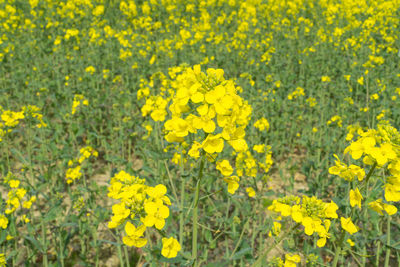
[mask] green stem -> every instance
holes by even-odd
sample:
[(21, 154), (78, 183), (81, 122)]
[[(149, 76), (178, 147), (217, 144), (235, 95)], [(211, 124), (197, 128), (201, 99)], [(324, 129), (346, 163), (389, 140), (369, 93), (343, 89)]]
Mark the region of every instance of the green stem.
[(193, 226), (192, 239), (192, 258), (194, 262), (193, 266), (196, 266), (197, 256), (197, 245), (198, 225), (198, 208), (199, 196), (201, 181), (203, 174), (203, 170), (205, 161), (204, 160), (205, 156), (203, 154), (202, 156), (199, 171), (198, 177), (197, 178), (195, 191), (194, 200), (194, 204), (192, 221), (193, 223), (192, 228)]
[(377, 166), (377, 163), (373, 163), (375, 164), (372, 166), (365, 179), (365, 184), (367, 185), (369, 180), (372, 175), (373, 172)]
[(29, 122), (27, 132), (27, 145), (28, 155), (29, 163), (30, 179), (29, 179), (31, 186), (34, 186), (33, 182), (34, 182), (33, 170), (32, 161), (32, 152), (31, 135), (31, 125)]
[(257, 260), (256, 262), (251, 265), (251, 267), (263, 266), (262, 263), (263, 260), (273, 248), (274, 248), (284, 239), (291, 233), (299, 226), (300, 226), (300, 223), (296, 223), (293, 227), (279, 238), (277, 240), (273, 245), (267, 248)]
[(180, 226), (179, 233), (179, 242), (182, 246), (183, 242), (184, 222), (184, 214), (183, 210), (184, 208), (185, 190), (185, 182), (186, 182), (185, 178), (181, 177), (181, 192), (180, 209), (180, 215), (179, 222)]
[(391, 231), (391, 217), (392, 216), (388, 215), (387, 226), (387, 241), (386, 243), (387, 247), (386, 251), (384, 267), (388, 267), (389, 265), (390, 255), (391, 251), (390, 247)]
[(232, 259), (240, 244), (242, 240), (244, 232), (246, 231), (249, 223), (249, 220), (247, 220), (247, 222), (245, 224), (241, 233), (238, 241), (232, 253), (231, 254), (230, 259)]
[(376, 256), (375, 265), (378, 266), (379, 266), (380, 254), (380, 242), (378, 239), (377, 244), (377, 249)]
[(118, 255), (120, 262), (120, 266), (122, 267), (124, 266), (124, 262), (122, 254), (120, 239), (121, 235), (117, 229), (117, 237), (118, 235), (117, 243), (118, 241), (117, 248)]
[(130, 267), (129, 252), (128, 254), (127, 246), (124, 246), (124, 251), (126, 262), (126, 266), (129, 267)]
[(64, 267), (64, 248), (62, 240), (62, 236), (61, 231), (59, 231), (59, 235), (60, 251), (60, 256), (61, 266)]
[(342, 230), (340, 237), (338, 241), (338, 244), (336, 248), (335, 255), (332, 265), (332, 267), (336, 267), (338, 262), (342, 247), (343, 241), (345, 236), (345, 232), (346, 231)]
[(46, 233), (46, 229), (43, 221), (42, 220), (41, 227), (42, 233), (42, 237), (43, 251), (44, 249), (43, 256), (43, 266), (46, 267), (48, 266), (47, 250)]

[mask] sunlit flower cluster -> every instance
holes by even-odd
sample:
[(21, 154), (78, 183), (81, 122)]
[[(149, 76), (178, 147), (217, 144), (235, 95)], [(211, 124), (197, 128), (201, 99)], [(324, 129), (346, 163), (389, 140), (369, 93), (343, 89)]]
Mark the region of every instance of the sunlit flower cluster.
[[(153, 227), (159, 230), (163, 229), (165, 225), (165, 220), (169, 217), (170, 213), (169, 207), (171, 203), (170, 199), (166, 195), (167, 189), (164, 185), (160, 184), (154, 187), (149, 186), (145, 184), (146, 180), (131, 175), (121, 170), (113, 176), (110, 183), (108, 196), (120, 202), (112, 206), (113, 215), (108, 225), (109, 228), (115, 228), (121, 225), (125, 224), (125, 230), (126, 236), (123, 237), (123, 243), (129, 246), (142, 247), (147, 244), (147, 240), (144, 234), (147, 228)], [(176, 257), (177, 253), (181, 248), (179, 243), (173, 237), (162, 239), (163, 246), (162, 255), (168, 258)]]
[(337, 212), (338, 206), (332, 201), (329, 203), (324, 202), (314, 197), (310, 197), (304, 196), (301, 198), (294, 196), (289, 196), (272, 201), (272, 205), (268, 207), (268, 209), (277, 213), (282, 217), (286, 217), (290, 216), (296, 223), (303, 225), (305, 234), (310, 236), (314, 233), (318, 234), (319, 238), (316, 246), (321, 247), (325, 246), (327, 238), (330, 238), (329, 230), (331, 223), (331, 219), (338, 218)]
[[(400, 135), (396, 129), (388, 124), (379, 124), (376, 129), (371, 129), (364, 131), (359, 127), (349, 127), (348, 141), (352, 139), (357, 131), (357, 138), (345, 149), (344, 153), (349, 153), (353, 159), (357, 160), (362, 158), (365, 165), (371, 166), (367, 175), (365, 169), (352, 164), (348, 166), (340, 161), (336, 154), (336, 166), (331, 167), (328, 171), (332, 174), (337, 175), (350, 182), (357, 176), (358, 183), (355, 183), (355, 187), (349, 191), (349, 198), (350, 206), (354, 208), (356, 206), (360, 209), (364, 208), (363, 203), (364, 198), (360, 190), (363, 185), (364, 179), (369, 180), (372, 176), (374, 170), (383, 168), (388, 170), (391, 175), (381, 180), (383, 181), (384, 195), (380, 198), (373, 200), (368, 200), (368, 207), (381, 215), (385, 212), (389, 215), (393, 215), (397, 213), (397, 207), (389, 202), (400, 202)], [(353, 223), (350, 218), (341, 218), (341, 224), (343, 229), (352, 234), (359, 230)]]
[[(27, 211), (31, 209), (32, 205), (36, 202), (37, 199), (35, 195), (28, 197), (28, 190), (21, 186), (21, 180), (17, 178), (13, 173), (9, 173), (4, 179), (4, 183), (10, 188), (7, 194), (7, 199), (5, 199), (5, 204), (6, 204), (4, 212), (5, 213), (0, 215), (0, 227), (4, 229), (8, 228), (9, 221), (17, 217), (17, 215), (21, 215), (20, 220), (24, 223), (29, 223), (30, 221), (27, 215)], [(20, 209), (21, 213), (16, 213), (21, 206), (24, 210)], [(8, 217), (13, 214), (15, 216)]]
[(13, 129), (24, 120), (31, 119), (39, 121), (36, 125), (37, 128), (46, 127), (47, 125), (42, 118), (43, 117), (41, 113), (39, 113), (40, 109), (36, 106), (32, 105), (22, 106), (21, 111), (17, 111), (5, 110), (0, 106), (0, 141), (2, 141), (2, 138), (8, 133), (12, 132)]
[(82, 171), (81, 173), (83, 163), (88, 159), (93, 156), (94, 157), (98, 157), (98, 152), (88, 145), (87, 147), (81, 148), (80, 150), (79, 157), (73, 160), (70, 160), (68, 163), (69, 168), (67, 169), (65, 178), (66, 178), (67, 183), (70, 184), (74, 182), (76, 180), (81, 178), (83, 174)]
[(74, 115), (77, 111), (80, 105), (88, 106), (89, 105), (89, 101), (83, 96), (85, 95), (80, 94), (76, 94), (74, 97), (72, 107), (71, 114)]

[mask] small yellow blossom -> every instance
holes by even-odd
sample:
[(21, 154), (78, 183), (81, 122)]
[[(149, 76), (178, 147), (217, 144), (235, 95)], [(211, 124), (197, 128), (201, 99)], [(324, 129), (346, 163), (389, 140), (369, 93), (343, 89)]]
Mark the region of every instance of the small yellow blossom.
[(358, 231), (357, 227), (355, 226), (350, 218), (341, 217), (341, 224), (342, 228), (352, 235)]
[(181, 246), (179, 243), (175, 238), (171, 237), (169, 238), (162, 238), (162, 244), (163, 244), (161, 253), (162, 255), (163, 256), (167, 258), (173, 258), (177, 256), (177, 253), (181, 250)]
[(363, 198), (358, 188), (355, 189), (357, 190), (350, 190), (350, 205), (353, 207), (357, 205), (361, 210), (361, 201)]
[(248, 194), (248, 196), (252, 198), (255, 197), (256, 193), (254, 189), (252, 187), (248, 187), (247, 186), (246, 191)]

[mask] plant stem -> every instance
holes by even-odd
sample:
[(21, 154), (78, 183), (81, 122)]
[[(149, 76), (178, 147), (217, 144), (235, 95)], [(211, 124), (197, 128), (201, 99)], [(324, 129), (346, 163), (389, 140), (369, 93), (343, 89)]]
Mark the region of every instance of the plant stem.
[(373, 163), (375, 164), (372, 166), (365, 179), (365, 184), (368, 185), (368, 182), (370, 178), (371, 177), (373, 172), (377, 166), (377, 163)]
[(336, 267), (338, 262), (342, 247), (343, 241), (345, 236), (345, 232), (346, 231), (342, 230), (340, 237), (338, 241), (338, 244), (335, 252), (335, 256), (332, 264), (332, 267)]
[(186, 180), (182, 177), (181, 178), (181, 193), (180, 214), (179, 222), (180, 226), (179, 231), (179, 242), (182, 246), (183, 242), (184, 222), (184, 214), (183, 210), (184, 208), (185, 190), (185, 184)]
[(284, 239), (291, 233), (299, 226), (300, 226), (300, 223), (296, 223), (293, 227), (279, 238), (277, 240), (273, 245), (267, 248), (257, 260), (256, 262), (251, 265), (251, 267), (263, 266), (262, 263), (263, 260), (273, 248), (274, 248)]
[(198, 225), (198, 208), (199, 196), (201, 181), (203, 175), (204, 161), (205, 156), (203, 154), (202, 156), (199, 171), (198, 177), (197, 178), (195, 191), (194, 200), (194, 204), (192, 221), (193, 225), (192, 224), (193, 229), (192, 236), (192, 258), (194, 261), (193, 266), (197, 265), (196, 260), (197, 262), (197, 245)]
[(127, 246), (124, 246), (124, 252), (126, 260), (126, 266), (129, 267), (130, 267), (129, 252), (128, 254)]
[(42, 233), (42, 237), (43, 251), (44, 249), (43, 256), (43, 266), (47, 267), (48, 265), (47, 250), (46, 233), (46, 229), (43, 221), (42, 220), (41, 227)]
[(120, 266), (122, 267), (124, 266), (124, 262), (122, 254), (120, 239), (121, 235), (119, 231), (117, 229), (117, 237), (118, 235), (117, 244), (118, 242), (117, 247), (118, 256), (120, 261)]
[(384, 267), (388, 267), (389, 266), (390, 254), (391, 253), (390, 244), (391, 234), (390, 236), (391, 230), (391, 217), (392, 216), (388, 215), (387, 226), (387, 241), (386, 246), (387, 244), (385, 259)]

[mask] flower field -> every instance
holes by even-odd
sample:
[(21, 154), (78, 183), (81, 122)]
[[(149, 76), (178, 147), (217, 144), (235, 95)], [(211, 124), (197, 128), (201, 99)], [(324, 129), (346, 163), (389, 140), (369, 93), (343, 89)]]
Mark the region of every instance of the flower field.
[(400, 44), (400, 0), (201, 0), (0, 0), (0, 200), (0, 266), (249, 266), (253, 267), (274, 266), (400, 266)]

